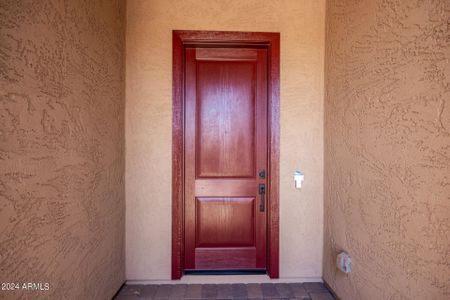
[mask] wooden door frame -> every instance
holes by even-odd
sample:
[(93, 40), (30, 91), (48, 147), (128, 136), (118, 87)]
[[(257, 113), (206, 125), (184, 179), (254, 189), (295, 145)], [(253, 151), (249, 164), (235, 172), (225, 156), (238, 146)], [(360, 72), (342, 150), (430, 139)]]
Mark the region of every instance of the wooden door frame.
[(180, 279), (183, 274), (184, 254), (184, 142), (184, 50), (187, 46), (192, 47), (198, 46), (263, 47), (268, 49), (268, 166), (267, 175), (269, 191), (268, 197), (267, 236), (267, 271), (270, 278), (279, 278), (279, 155), (280, 143), (279, 139), (280, 123), (280, 33), (252, 32), (203, 31), (173, 30), (173, 73), (172, 92), (173, 102), (172, 133), (172, 270), (171, 275), (172, 279)]

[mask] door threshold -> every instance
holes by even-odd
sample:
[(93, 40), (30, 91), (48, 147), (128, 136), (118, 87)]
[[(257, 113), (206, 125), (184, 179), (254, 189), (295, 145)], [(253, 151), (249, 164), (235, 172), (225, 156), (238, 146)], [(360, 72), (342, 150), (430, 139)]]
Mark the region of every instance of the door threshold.
[(264, 275), (268, 272), (264, 269), (239, 269), (237, 270), (185, 270), (184, 273), (186, 275)]

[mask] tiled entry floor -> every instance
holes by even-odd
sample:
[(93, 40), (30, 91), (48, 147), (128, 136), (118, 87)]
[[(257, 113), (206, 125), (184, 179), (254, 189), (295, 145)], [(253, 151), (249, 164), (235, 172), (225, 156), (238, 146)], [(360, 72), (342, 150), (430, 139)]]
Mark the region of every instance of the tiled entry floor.
[(335, 299), (322, 283), (263, 283), (261, 284), (182, 284), (142, 285), (125, 285), (114, 299), (118, 300), (139, 299), (288, 299), (331, 300)]

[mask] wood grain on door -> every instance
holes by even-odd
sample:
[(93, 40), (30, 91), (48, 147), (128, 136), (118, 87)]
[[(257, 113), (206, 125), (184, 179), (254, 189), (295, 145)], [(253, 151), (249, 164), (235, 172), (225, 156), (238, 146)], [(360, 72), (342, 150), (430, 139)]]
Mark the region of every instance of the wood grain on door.
[(266, 178), (259, 176), (260, 171), (267, 169), (267, 48), (205, 48), (193, 47), (185, 49), (185, 207), (185, 269), (192, 270), (266, 269), (266, 231), (267, 212), (261, 205), (265, 195), (260, 193), (260, 185), (265, 185), (267, 194)]

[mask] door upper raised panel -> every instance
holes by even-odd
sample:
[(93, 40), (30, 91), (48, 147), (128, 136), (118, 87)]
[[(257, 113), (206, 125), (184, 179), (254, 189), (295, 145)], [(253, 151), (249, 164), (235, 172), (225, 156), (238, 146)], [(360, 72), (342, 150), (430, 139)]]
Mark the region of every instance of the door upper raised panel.
[(214, 177), (255, 177), (255, 93), (256, 63), (249, 61), (197, 61), (197, 119), (196, 134), (197, 138), (196, 173), (197, 178)]

